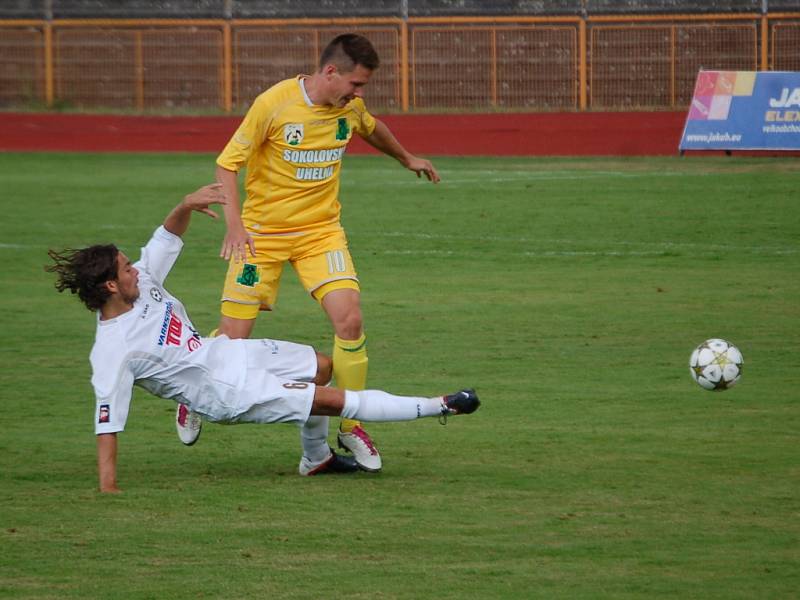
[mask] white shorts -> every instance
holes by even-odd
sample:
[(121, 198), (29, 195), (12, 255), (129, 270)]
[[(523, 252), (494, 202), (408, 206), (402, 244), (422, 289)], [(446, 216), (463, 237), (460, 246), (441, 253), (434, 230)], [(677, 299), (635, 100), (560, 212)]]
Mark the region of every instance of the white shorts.
[(269, 339), (238, 340), (245, 345), (247, 369), (244, 382), (238, 387), (236, 406), (228, 423), (305, 423), (310, 415), (315, 389), (313, 381), (317, 371), (316, 353), (311, 346)]

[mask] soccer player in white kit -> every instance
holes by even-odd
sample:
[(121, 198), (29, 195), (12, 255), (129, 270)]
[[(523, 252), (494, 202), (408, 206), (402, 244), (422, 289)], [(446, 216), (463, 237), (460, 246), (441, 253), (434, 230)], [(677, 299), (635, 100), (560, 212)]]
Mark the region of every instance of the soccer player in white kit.
[(327, 417), (339, 415), (363, 421), (398, 421), (475, 412), (480, 403), (472, 389), (432, 398), (395, 396), (378, 390), (348, 391), (323, 386), (331, 380), (332, 360), (306, 345), (267, 339), (202, 338), (192, 324), (183, 305), (162, 286), (180, 253), (192, 210), (217, 217), (208, 205), (226, 203), (220, 184), (210, 184), (187, 196), (172, 210), (144, 247), (135, 265), (112, 244), (48, 253), (55, 263), (45, 268), (58, 275), (57, 290), (76, 292), (83, 303), (98, 314), (95, 344), (90, 355), (96, 399), (95, 430), (97, 437), (99, 481), (101, 492), (116, 492), (117, 434), (125, 429), (134, 384), (159, 397), (174, 400), (211, 421), (225, 423), (296, 423), (302, 426), (303, 455), (299, 468), (300, 475), (357, 470), (354, 460), (336, 455), (317, 433), (328, 428)]

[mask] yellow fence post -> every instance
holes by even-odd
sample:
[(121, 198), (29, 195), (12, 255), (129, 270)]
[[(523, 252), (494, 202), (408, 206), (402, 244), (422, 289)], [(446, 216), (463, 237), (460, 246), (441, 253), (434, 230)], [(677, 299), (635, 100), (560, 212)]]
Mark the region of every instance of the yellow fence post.
[(409, 56), (408, 29), (407, 20), (403, 19), (400, 25), (400, 80), (401, 106), (402, 112), (409, 112)]
[(670, 28), (670, 107), (674, 108), (676, 104), (676, 88), (677, 90), (676, 81), (676, 26), (672, 25)]
[(586, 17), (584, 14), (579, 21), (579, 48), (578, 52), (579, 56), (579, 107), (581, 111), (587, 110), (587, 47), (586, 38), (587, 34), (586, 29)]
[(491, 104), (492, 108), (496, 108), (497, 104), (497, 51), (496, 28), (494, 25), (491, 29)]
[(229, 22), (223, 23), (223, 107), (226, 113), (230, 113), (232, 109), (232, 42), (231, 27)]
[(44, 57), (45, 67), (44, 71), (45, 77), (45, 102), (48, 107), (52, 107), (54, 103), (54, 79), (53, 54), (52, 25), (50, 21), (44, 22), (44, 31), (45, 53)]
[(136, 95), (135, 102), (136, 108), (138, 112), (142, 112), (144, 108), (144, 68), (143, 59), (142, 30), (136, 30), (134, 36), (135, 43), (134, 48), (134, 63), (135, 91)]

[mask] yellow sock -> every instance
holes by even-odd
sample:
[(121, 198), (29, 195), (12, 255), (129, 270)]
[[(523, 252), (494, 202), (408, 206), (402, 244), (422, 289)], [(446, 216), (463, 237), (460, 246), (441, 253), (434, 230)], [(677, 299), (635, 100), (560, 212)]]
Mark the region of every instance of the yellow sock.
[[(366, 337), (363, 333), (358, 340), (344, 340), (335, 335), (334, 340), (334, 346), (332, 355), (333, 363), (333, 374), (338, 388), (353, 390), (364, 390), (366, 383), (368, 360), (366, 346)], [(361, 423), (357, 420), (347, 419), (341, 419), (340, 431), (348, 432)]]

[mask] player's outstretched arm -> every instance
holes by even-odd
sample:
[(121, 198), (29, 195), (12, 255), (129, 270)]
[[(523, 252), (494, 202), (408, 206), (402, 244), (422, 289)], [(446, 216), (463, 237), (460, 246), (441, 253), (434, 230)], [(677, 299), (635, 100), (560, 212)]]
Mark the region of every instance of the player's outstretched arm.
[(239, 195), (238, 190), (238, 173), (231, 171), (220, 166), (216, 167), (216, 180), (222, 184), (224, 193), (227, 200), (223, 210), (227, 226), (227, 231), (220, 252), (220, 257), (228, 261), (233, 256), (236, 261), (246, 261), (248, 249), (252, 256), (255, 256), (255, 245), (253, 239), (248, 233), (241, 220)]
[(225, 204), (226, 200), (220, 182), (207, 185), (188, 195), (168, 214), (163, 223), (164, 228), (175, 235), (182, 236), (188, 227), (192, 211), (199, 211), (215, 219), (219, 216), (208, 207), (212, 204)]
[(98, 464), (99, 486), (100, 492), (105, 493), (119, 493), (120, 491), (117, 486), (116, 477), (117, 445), (117, 433), (97, 434), (97, 450)]
[(437, 183), (440, 181), (440, 177), (430, 161), (429, 160), (417, 157), (407, 152), (385, 124), (376, 119), (376, 126), (372, 134), (364, 138), (368, 143), (380, 151), (396, 159), (408, 169), (415, 172), (419, 178), (424, 173), (430, 182)]

